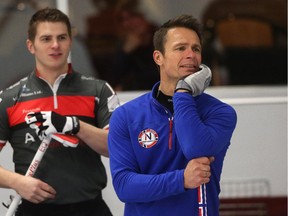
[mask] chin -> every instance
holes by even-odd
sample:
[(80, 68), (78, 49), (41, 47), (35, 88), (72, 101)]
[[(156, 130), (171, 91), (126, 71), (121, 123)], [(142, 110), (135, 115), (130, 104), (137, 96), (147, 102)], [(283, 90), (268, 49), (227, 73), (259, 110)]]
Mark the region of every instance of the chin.
[(188, 71), (187, 70), (186, 75), (190, 75), (196, 72), (194, 71)]

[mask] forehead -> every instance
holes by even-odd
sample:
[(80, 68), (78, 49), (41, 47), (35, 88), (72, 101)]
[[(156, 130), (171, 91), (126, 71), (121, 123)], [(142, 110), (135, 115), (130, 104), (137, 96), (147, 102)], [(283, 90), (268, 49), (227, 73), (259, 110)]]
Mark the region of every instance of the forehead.
[(61, 22), (39, 22), (36, 29), (36, 36), (47, 35), (53, 35), (68, 34), (68, 29), (65, 23)]
[(187, 43), (199, 44), (200, 46), (200, 39), (195, 31), (192, 30), (187, 28), (181, 27), (175, 27), (177, 28), (172, 28), (168, 30), (166, 38), (166, 42), (170, 44)]

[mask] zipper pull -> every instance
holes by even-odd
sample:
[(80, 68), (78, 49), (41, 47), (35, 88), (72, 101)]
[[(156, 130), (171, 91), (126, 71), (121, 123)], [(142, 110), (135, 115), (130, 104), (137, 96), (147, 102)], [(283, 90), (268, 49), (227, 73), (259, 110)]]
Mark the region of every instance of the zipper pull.
[(170, 151), (172, 148), (172, 135), (173, 121), (173, 117), (171, 120), (169, 117), (169, 140), (168, 147)]

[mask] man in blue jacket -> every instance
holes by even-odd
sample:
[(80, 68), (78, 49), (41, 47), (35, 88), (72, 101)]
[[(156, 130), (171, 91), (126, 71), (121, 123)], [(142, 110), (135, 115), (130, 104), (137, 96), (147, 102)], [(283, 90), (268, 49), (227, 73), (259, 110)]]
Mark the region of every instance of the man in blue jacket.
[(115, 190), (120, 200), (125, 203), (125, 216), (132, 216), (177, 215), (186, 216), (210, 215), (215, 216), (219, 215), (219, 207), (220, 179), (223, 163), (237, 120), (236, 112), (232, 107), (203, 92), (209, 84), (211, 79), (211, 70), (205, 65), (201, 64), (201, 52), (202, 42), (201, 29), (197, 20), (188, 15), (181, 15), (165, 23), (154, 34), (154, 49), (153, 58), (160, 70), (160, 82), (156, 83), (151, 91), (117, 108), (112, 115), (110, 122), (110, 128), (108, 138), (111, 171)]

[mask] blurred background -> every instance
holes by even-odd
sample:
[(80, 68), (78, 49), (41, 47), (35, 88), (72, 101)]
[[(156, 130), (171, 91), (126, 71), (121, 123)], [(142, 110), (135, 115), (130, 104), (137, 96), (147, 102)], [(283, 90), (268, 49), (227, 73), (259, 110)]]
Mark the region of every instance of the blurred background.
[[(74, 28), (74, 44), (71, 54), (74, 67), (82, 73), (89, 74), (108, 81), (117, 90), (149, 90), (158, 79), (158, 73), (152, 58), (153, 47), (152, 39), (155, 29), (164, 22), (173, 17), (183, 13), (193, 14), (203, 25), (205, 42), (203, 46), (203, 62), (210, 66), (213, 72), (213, 86), (234, 85), (287, 85), (287, 2), (283, 0), (183, 0), (176, 1), (172, 0), (68, 0), (67, 12)], [(57, 8), (57, 3), (62, 1), (50, 0), (0, 0), (0, 59), (1, 71), (0, 90), (32, 70), (34, 65), (33, 58), (28, 52), (25, 45), (27, 24), (32, 14), (38, 9), (48, 6)]]
[[(223, 170), (221, 185), (221, 215), (287, 216), (287, 1), (281, 0), (135, 0), (0, 0), (0, 89), (4, 89), (32, 71), (34, 67), (34, 59), (27, 50), (25, 44), (29, 19), (36, 10), (45, 7), (64, 7), (71, 20), (73, 27), (73, 45), (70, 58), (74, 68), (84, 74), (107, 80), (117, 92), (122, 104), (151, 89), (153, 85), (159, 78), (152, 56), (153, 49), (152, 38), (155, 29), (164, 22), (173, 17), (184, 13), (191, 14), (203, 24), (205, 42), (203, 46), (203, 62), (211, 68), (213, 73), (213, 80), (207, 92), (232, 105), (238, 113), (238, 122)], [(115, 215), (123, 215), (123, 204), (117, 198), (114, 192), (109, 174), (109, 180), (104, 196)], [(7, 144), (0, 155), (0, 164), (13, 170), (12, 151)], [(11, 190), (0, 189), (0, 201), (7, 201)], [(109, 173), (109, 159), (103, 158), (104, 162)], [(0, 215), (4, 215), (5, 208), (0, 205)]]

